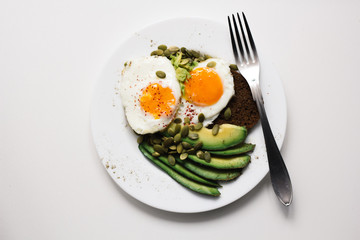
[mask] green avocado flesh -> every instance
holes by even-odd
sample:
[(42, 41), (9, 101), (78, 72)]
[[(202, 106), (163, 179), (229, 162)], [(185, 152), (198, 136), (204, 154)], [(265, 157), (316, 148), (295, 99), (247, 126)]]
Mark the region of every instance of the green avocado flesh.
[(214, 136), (211, 129), (203, 128), (198, 131), (193, 131), (199, 135), (199, 137), (197, 140), (193, 140), (187, 137), (182, 140), (193, 145), (200, 141), (203, 142), (202, 149), (207, 150), (223, 150), (232, 147), (241, 143), (244, 141), (247, 135), (247, 131), (245, 127), (238, 126), (230, 124), (222, 124), (220, 126), (218, 134)]
[(188, 160), (183, 161), (178, 158), (176, 158), (177, 162), (182, 165), (186, 168), (195, 173), (207, 179), (214, 180), (219, 180), (224, 181), (231, 180), (240, 176), (242, 171), (242, 169), (227, 169), (225, 170), (212, 168), (201, 165)]
[(244, 143), (234, 147), (227, 149), (223, 150), (209, 151), (212, 155), (223, 156), (231, 156), (246, 153), (254, 150), (255, 146), (256, 145), (248, 143)]
[[(139, 144), (139, 148), (143, 155), (166, 173), (181, 185), (189, 189), (202, 194), (214, 196), (221, 196), (218, 188), (222, 186), (216, 181), (226, 181), (234, 179), (240, 176), (244, 167), (248, 165), (251, 159), (246, 153), (251, 151), (255, 148), (255, 144), (243, 143), (247, 136), (247, 131), (245, 127), (238, 126), (230, 124), (220, 124), (218, 133), (214, 136), (212, 130), (204, 127), (199, 130), (189, 131), (189, 133), (197, 133), (190, 135), (181, 129), (173, 131), (180, 126), (172, 123), (166, 131), (160, 132), (166, 137), (160, 137), (154, 138), (146, 136), (145, 140)], [(197, 150), (208, 151), (211, 155), (211, 159), (207, 161), (194, 155)], [(168, 144), (178, 144), (182, 142), (184, 149), (179, 150), (179, 145), (171, 145), (172, 147), (176, 146), (178, 149), (174, 151)], [(180, 160), (180, 155), (177, 151), (190, 154), (184, 160)], [(180, 138), (180, 133), (191, 138), (187, 137)], [(190, 146), (186, 147), (185, 142), (189, 143), (193, 148)], [(160, 139), (158, 143), (154, 143), (156, 139)], [(176, 158), (171, 160), (170, 155)], [(158, 148), (158, 153), (154, 151)], [(172, 142), (167, 144), (168, 140)]]
[(248, 155), (242, 155), (224, 158), (220, 158), (212, 156), (210, 162), (206, 162), (205, 160), (201, 159), (194, 155), (189, 155), (188, 158), (195, 162), (206, 166), (215, 168), (220, 169), (230, 169), (243, 168), (249, 164), (250, 160), (250, 156)]
[[(185, 168), (181, 165), (177, 164), (173, 165), (173, 166), (168, 163), (168, 161), (167, 157), (163, 156), (160, 156), (156, 158), (170, 167), (173, 169), (186, 177), (193, 180), (197, 181), (197, 182), (205, 184), (216, 187), (217, 187), (221, 186), (215, 182), (203, 178), (197, 175)], [(155, 152), (154, 148), (148, 144), (144, 143), (141, 143), (142, 147), (149, 153), (151, 154)]]
[(220, 196), (220, 193), (216, 187), (212, 187), (204, 185), (189, 179), (180, 174), (165, 164), (155, 157), (154, 157), (148, 152), (146, 150), (142, 144), (140, 144), (139, 147), (140, 151), (142, 152), (144, 156), (150, 160), (159, 167), (165, 172), (172, 178), (180, 184), (187, 188), (188, 188), (196, 192), (207, 195), (216, 196)]

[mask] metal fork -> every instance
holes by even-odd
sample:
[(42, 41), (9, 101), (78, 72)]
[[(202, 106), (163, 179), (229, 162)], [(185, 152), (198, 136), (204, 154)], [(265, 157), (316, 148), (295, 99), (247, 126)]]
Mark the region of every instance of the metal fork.
[[(264, 103), (259, 83), (260, 67), (259, 59), (253, 38), (247, 21), (244, 12), (242, 15), (246, 31), (246, 35), (238, 12), (237, 15), (237, 22), (233, 13), (232, 15), (232, 19), (235, 32), (235, 37), (234, 35), (230, 18), (228, 15), (228, 21), (232, 46), (234, 55), (239, 71), (247, 81), (249, 85), (254, 99), (258, 108), (266, 146), (271, 180), (274, 191), (278, 198), (285, 206), (289, 206), (291, 203), (293, 198), (291, 181), (286, 167), (276, 143), (271, 130), (264, 107)], [(239, 33), (238, 23), (240, 27), (240, 31)]]

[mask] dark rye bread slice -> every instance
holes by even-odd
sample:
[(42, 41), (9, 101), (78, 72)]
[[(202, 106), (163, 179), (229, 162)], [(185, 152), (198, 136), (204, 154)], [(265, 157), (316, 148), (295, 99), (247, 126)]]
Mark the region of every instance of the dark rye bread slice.
[[(221, 124), (228, 123), (240, 126), (244, 126), (248, 129), (250, 129), (258, 122), (259, 118), (259, 113), (255, 101), (253, 100), (250, 88), (247, 82), (242, 75), (238, 72), (232, 70), (234, 81), (235, 94), (229, 102), (227, 106), (222, 111), (219, 115), (217, 119), (212, 124)], [(228, 121), (224, 117), (224, 112), (227, 107), (230, 107), (231, 111), (231, 117)]]

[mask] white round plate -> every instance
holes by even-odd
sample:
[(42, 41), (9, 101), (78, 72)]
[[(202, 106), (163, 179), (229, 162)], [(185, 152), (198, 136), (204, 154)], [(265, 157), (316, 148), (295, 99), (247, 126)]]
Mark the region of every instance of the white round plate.
[[(100, 76), (94, 92), (91, 113), (91, 124), (94, 141), (100, 158), (111, 177), (123, 190), (136, 199), (155, 208), (173, 212), (190, 213), (201, 212), (216, 209), (231, 203), (240, 198), (256, 186), (268, 172), (268, 166), (265, 146), (260, 125), (258, 124), (252, 129), (245, 142), (256, 143), (256, 150), (251, 154), (252, 160), (241, 176), (234, 181), (222, 183), (221, 196), (217, 197), (204, 196), (193, 192), (185, 188), (173, 180), (160, 169), (145, 158), (138, 149), (137, 137), (127, 124), (117, 87), (123, 65), (129, 59), (142, 56), (147, 56), (161, 44), (172, 45), (199, 50), (212, 56), (218, 57), (234, 63), (228, 28), (225, 21), (221, 23), (205, 19), (193, 18), (177, 18), (156, 23), (136, 32), (126, 41), (122, 44), (109, 61)], [(279, 146), (281, 146), (284, 138), (286, 127), (286, 100), (281, 82), (275, 70), (260, 53), (261, 67), (261, 74), (260, 79), (267, 113), (274, 135)]]

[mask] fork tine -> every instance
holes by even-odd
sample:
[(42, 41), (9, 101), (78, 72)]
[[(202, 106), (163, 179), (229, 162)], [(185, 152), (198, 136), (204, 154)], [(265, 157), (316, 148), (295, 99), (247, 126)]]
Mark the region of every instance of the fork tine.
[(233, 51), (236, 62), (240, 61), (239, 60), (239, 56), (237, 51), (235, 39), (233, 33), (232, 27), (231, 25), (230, 18), (228, 15), (228, 22), (230, 33), (231, 40), (232, 46)]
[[(242, 11), (242, 14), (244, 21), (247, 32), (247, 33), (251, 47), (253, 52), (254, 60), (255, 62), (258, 58), (257, 52), (256, 48), (255, 43), (252, 36), (247, 20), (244, 13)], [(238, 16), (239, 18), (239, 15)]]
[[(237, 13), (237, 17), (239, 22), (240, 27), (243, 40), (247, 55), (247, 57), (248, 63), (250, 60), (250, 56), (251, 58), (250, 52), (247, 41), (244, 31), (242, 22), (240, 18), (239, 13)], [(244, 58), (245, 60), (245, 57)]]
[(235, 14), (232, 14), (232, 18), (233, 22), (236, 35), (237, 43), (238, 41), (238, 46), (240, 51), (241, 57), (241, 62), (243, 63), (245, 59), (244, 50), (242, 44), (242, 43), (239, 32), (236, 21), (234, 15)]

